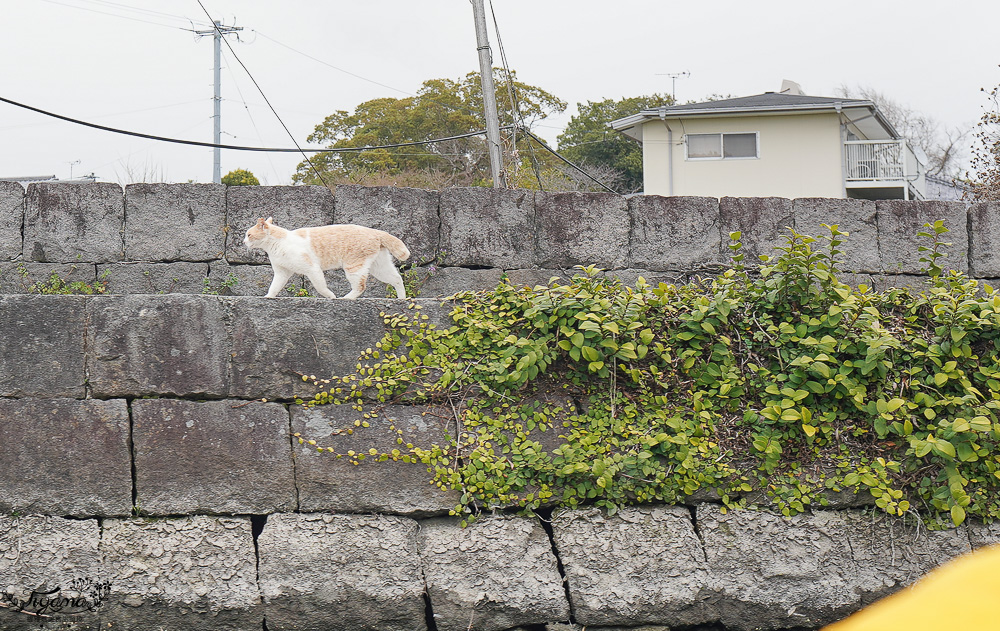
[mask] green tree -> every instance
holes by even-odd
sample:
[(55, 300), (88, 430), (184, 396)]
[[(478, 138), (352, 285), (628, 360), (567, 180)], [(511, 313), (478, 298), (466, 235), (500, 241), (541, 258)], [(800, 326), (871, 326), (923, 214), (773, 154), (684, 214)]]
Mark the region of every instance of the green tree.
[(618, 100), (609, 99), (578, 104), (578, 113), (571, 119), (563, 133), (558, 136), (559, 153), (586, 169), (603, 170), (606, 177), (611, 173), (617, 176), (618, 191), (626, 193), (639, 191), (643, 188), (642, 147), (632, 139), (610, 129), (608, 125), (611, 121), (637, 113), (642, 110), (673, 104), (673, 99), (670, 95), (654, 94), (647, 96), (632, 97)]
[(255, 177), (253, 173), (248, 170), (242, 169), (236, 169), (231, 171), (221, 178), (221, 183), (230, 186), (244, 186), (249, 185), (256, 186), (260, 185), (259, 180)]
[[(335, 148), (393, 145), (461, 135), (486, 128), (479, 73), (470, 73), (460, 80), (436, 79), (427, 80), (415, 96), (403, 98), (380, 98), (361, 103), (353, 112), (337, 111), (326, 118), (308, 138), (309, 142)], [(293, 178), (296, 183), (322, 183), (316, 172), (321, 172), (327, 183), (353, 182), (372, 183), (372, 178), (382, 178), (376, 183), (418, 184), (437, 187), (478, 185), (490, 181), (488, 155), (485, 140), (481, 135), (428, 144), (366, 151), (318, 154), (309, 162), (300, 163)], [(519, 82), (512, 71), (510, 83), (502, 70), (494, 69), (501, 126), (516, 124), (529, 128), (551, 114), (563, 111), (566, 106), (564, 102), (540, 88)], [(516, 170), (519, 152), (513, 153), (512, 139), (519, 149), (525, 145), (524, 135), (503, 132), (506, 153), (510, 162), (505, 168)]]

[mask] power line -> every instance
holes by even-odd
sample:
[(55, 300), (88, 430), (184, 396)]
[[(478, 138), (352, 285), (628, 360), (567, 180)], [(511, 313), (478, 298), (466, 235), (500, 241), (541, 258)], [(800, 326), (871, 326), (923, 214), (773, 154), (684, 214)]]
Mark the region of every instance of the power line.
[[(185, 145), (243, 151), (286, 153), (299, 153), (303, 152), (318, 153), (344, 153), (396, 148), (438, 143), (476, 136), (485, 135), (485, 129), (451, 136), (426, 140), (373, 146), (329, 148), (287, 148), (255, 147), (221, 144), (172, 138), (120, 129), (89, 122), (54, 113), (0, 96), (0, 101), (18, 107), (60, 120), (108, 132), (152, 140)], [(500, 129), (508, 130), (511, 126), (505, 126)]]
[(582, 168), (561, 155), (549, 146), (541, 139), (525, 127), (521, 131), (539, 143), (542, 147), (561, 160), (609, 192), (619, 194), (618, 192), (598, 180), (588, 173)]

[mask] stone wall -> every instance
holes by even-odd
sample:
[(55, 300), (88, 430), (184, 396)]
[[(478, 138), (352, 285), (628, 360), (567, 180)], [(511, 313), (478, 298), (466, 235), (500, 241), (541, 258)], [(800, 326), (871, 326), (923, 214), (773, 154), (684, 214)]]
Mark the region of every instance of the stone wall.
[[(292, 440), (298, 431), (340, 451), (391, 448), (397, 438), (387, 419), (412, 443), (437, 443), (450, 428), (447, 411), (390, 405), (371, 428), (344, 435), (359, 415), (347, 405), (305, 409), (291, 402), (313, 392), (300, 376), (352, 373), (359, 354), (384, 334), (383, 314), (418, 309), (432, 321), (445, 322), (448, 306), (431, 299), (342, 301), (200, 295), (205, 279), (261, 269), (262, 259), (238, 244), (243, 225), (264, 214), (290, 226), (335, 221), (381, 225), (405, 237), (415, 254), (443, 252), (441, 279), (486, 287), (508, 269), (528, 280), (590, 262), (631, 274), (692, 274), (723, 261), (722, 233), (741, 228), (749, 251), (763, 251), (784, 225), (836, 221), (859, 237), (847, 254), (854, 272), (882, 273), (896, 256), (901, 273), (916, 273), (914, 233), (924, 221), (945, 217), (966, 270), (1000, 276), (988, 243), (996, 207), (808, 200), (666, 199), (471, 189), (440, 192), (340, 187), (335, 196), (316, 188), (133, 185), (123, 192), (115, 186), (0, 186), (0, 269), (63, 270), (93, 281), (102, 269), (137, 272), (111, 282), (117, 293), (166, 295), (59, 296), (26, 294), (8, 284), (0, 303), (0, 629), (273, 630), (385, 629), (565, 631), (583, 629), (815, 629), (909, 583), (933, 567), (964, 552), (1000, 541), (1000, 527), (973, 523), (939, 533), (910, 528), (841, 497), (827, 508), (789, 519), (758, 511), (724, 512), (714, 503), (626, 508), (612, 517), (593, 510), (543, 512), (538, 518), (497, 513), (463, 529), (448, 513), (458, 498), (429, 484), (423, 466), (398, 462), (350, 464)], [(176, 273), (174, 286), (155, 285)]]
[[(26, 190), (17, 183), (0, 183), (0, 293), (24, 293), (54, 272), (69, 281), (107, 280), (110, 294), (207, 293), (230, 295), (264, 295), (271, 276), (265, 253), (246, 249), (242, 235), (258, 216), (273, 216), (276, 223), (290, 228), (331, 223), (357, 223), (388, 230), (408, 243), (422, 297), (444, 296), (461, 290), (493, 288), (503, 272), (515, 283), (546, 284), (552, 276), (569, 277), (576, 265), (597, 265), (632, 283), (640, 275), (651, 281), (678, 281), (715, 271), (729, 262), (729, 233), (740, 230), (748, 263), (780, 244), (789, 227), (814, 236), (828, 233), (820, 224), (837, 224), (850, 234), (841, 263), (848, 281), (878, 287), (913, 284), (923, 268), (918, 247), (928, 241), (917, 236), (924, 223), (942, 219), (950, 229), (947, 265), (982, 279), (1000, 278), (1000, 252), (991, 246), (1000, 235), (1000, 205), (929, 202), (762, 198), (622, 197), (611, 194), (556, 193), (478, 188), (435, 190), (340, 185), (333, 194), (323, 186), (234, 187), (210, 184), (133, 184), (121, 189), (117, 184), (32, 184)], [(349, 289), (341, 271), (328, 273), (331, 288), (340, 296)], [(369, 296), (385, 295), (379, 282), (369, 292)]]

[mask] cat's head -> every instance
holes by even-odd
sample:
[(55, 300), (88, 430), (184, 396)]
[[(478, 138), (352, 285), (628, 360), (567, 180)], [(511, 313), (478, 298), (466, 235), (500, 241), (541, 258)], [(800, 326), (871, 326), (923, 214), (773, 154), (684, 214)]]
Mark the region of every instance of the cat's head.
[(262, 218), (258, 218), (257, 222), (246, 231), (244, 243), (247, 247), (252, 249), (256, 248), (261, 249), (263, 248), (262, 242), (269, 236), (274, 226), (272, 222), (272, 216), (266, 219)]

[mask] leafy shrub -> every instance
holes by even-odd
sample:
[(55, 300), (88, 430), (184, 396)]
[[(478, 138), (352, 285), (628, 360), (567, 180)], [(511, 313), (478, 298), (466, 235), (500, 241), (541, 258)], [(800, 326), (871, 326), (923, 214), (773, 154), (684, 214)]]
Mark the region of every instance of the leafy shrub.
[[(400, 449), (366, 456), (425, 463), (437, 485), (462, 491), (454, 513), (469, 517), (486, 508), (594, 504), (614, 513), (621, 505), (646, 502), (678, 503), (697, 491), (715, 493), (726, 507), (769, 503), (788, 516), (827, 502), (825, 490), (869, 492), (879, 508), (893, 515), (920, 513), (930, 524), (961, 523), (970, 515), (990, 521), (1000, 514), (1000, 423), (1000, 293), (941, 266), (944, 225), (926, 225), (931, 245), (920, 247), (929, 277), (927, 290), (851, 288), (837, 279), (836, 259), (845, 234), (835, 226), (820, 240), (790, 231), (785, 244), (754, 273), (744, 267), (738, 233), (733, 233), (733, 266), (710, 282), (650, 287), (641, 278), (633, 289), (589, 266), (569, 283), (528, 289), (501, 282), (495, 290), (455, 295), (450, 328), (431, 327), (417, 306), (409, 315), (384, 315), (389, 330), (382, 342), (364, 354), (355, 374), (314, 381), (321, 389), (307, 405), (349, 402), (362, 414), (355, 427), (365, 427), (378, 409), (371, 401), (438, 405), (454, 411), (459, 431), (443, 444), (420, 446), (400, 442)], [(358, 462), (366, 454), (335, 454)], [(557, 434), (557, 447), (542, 445)], [(330, 450), (298, 436), (321, 451)]]

